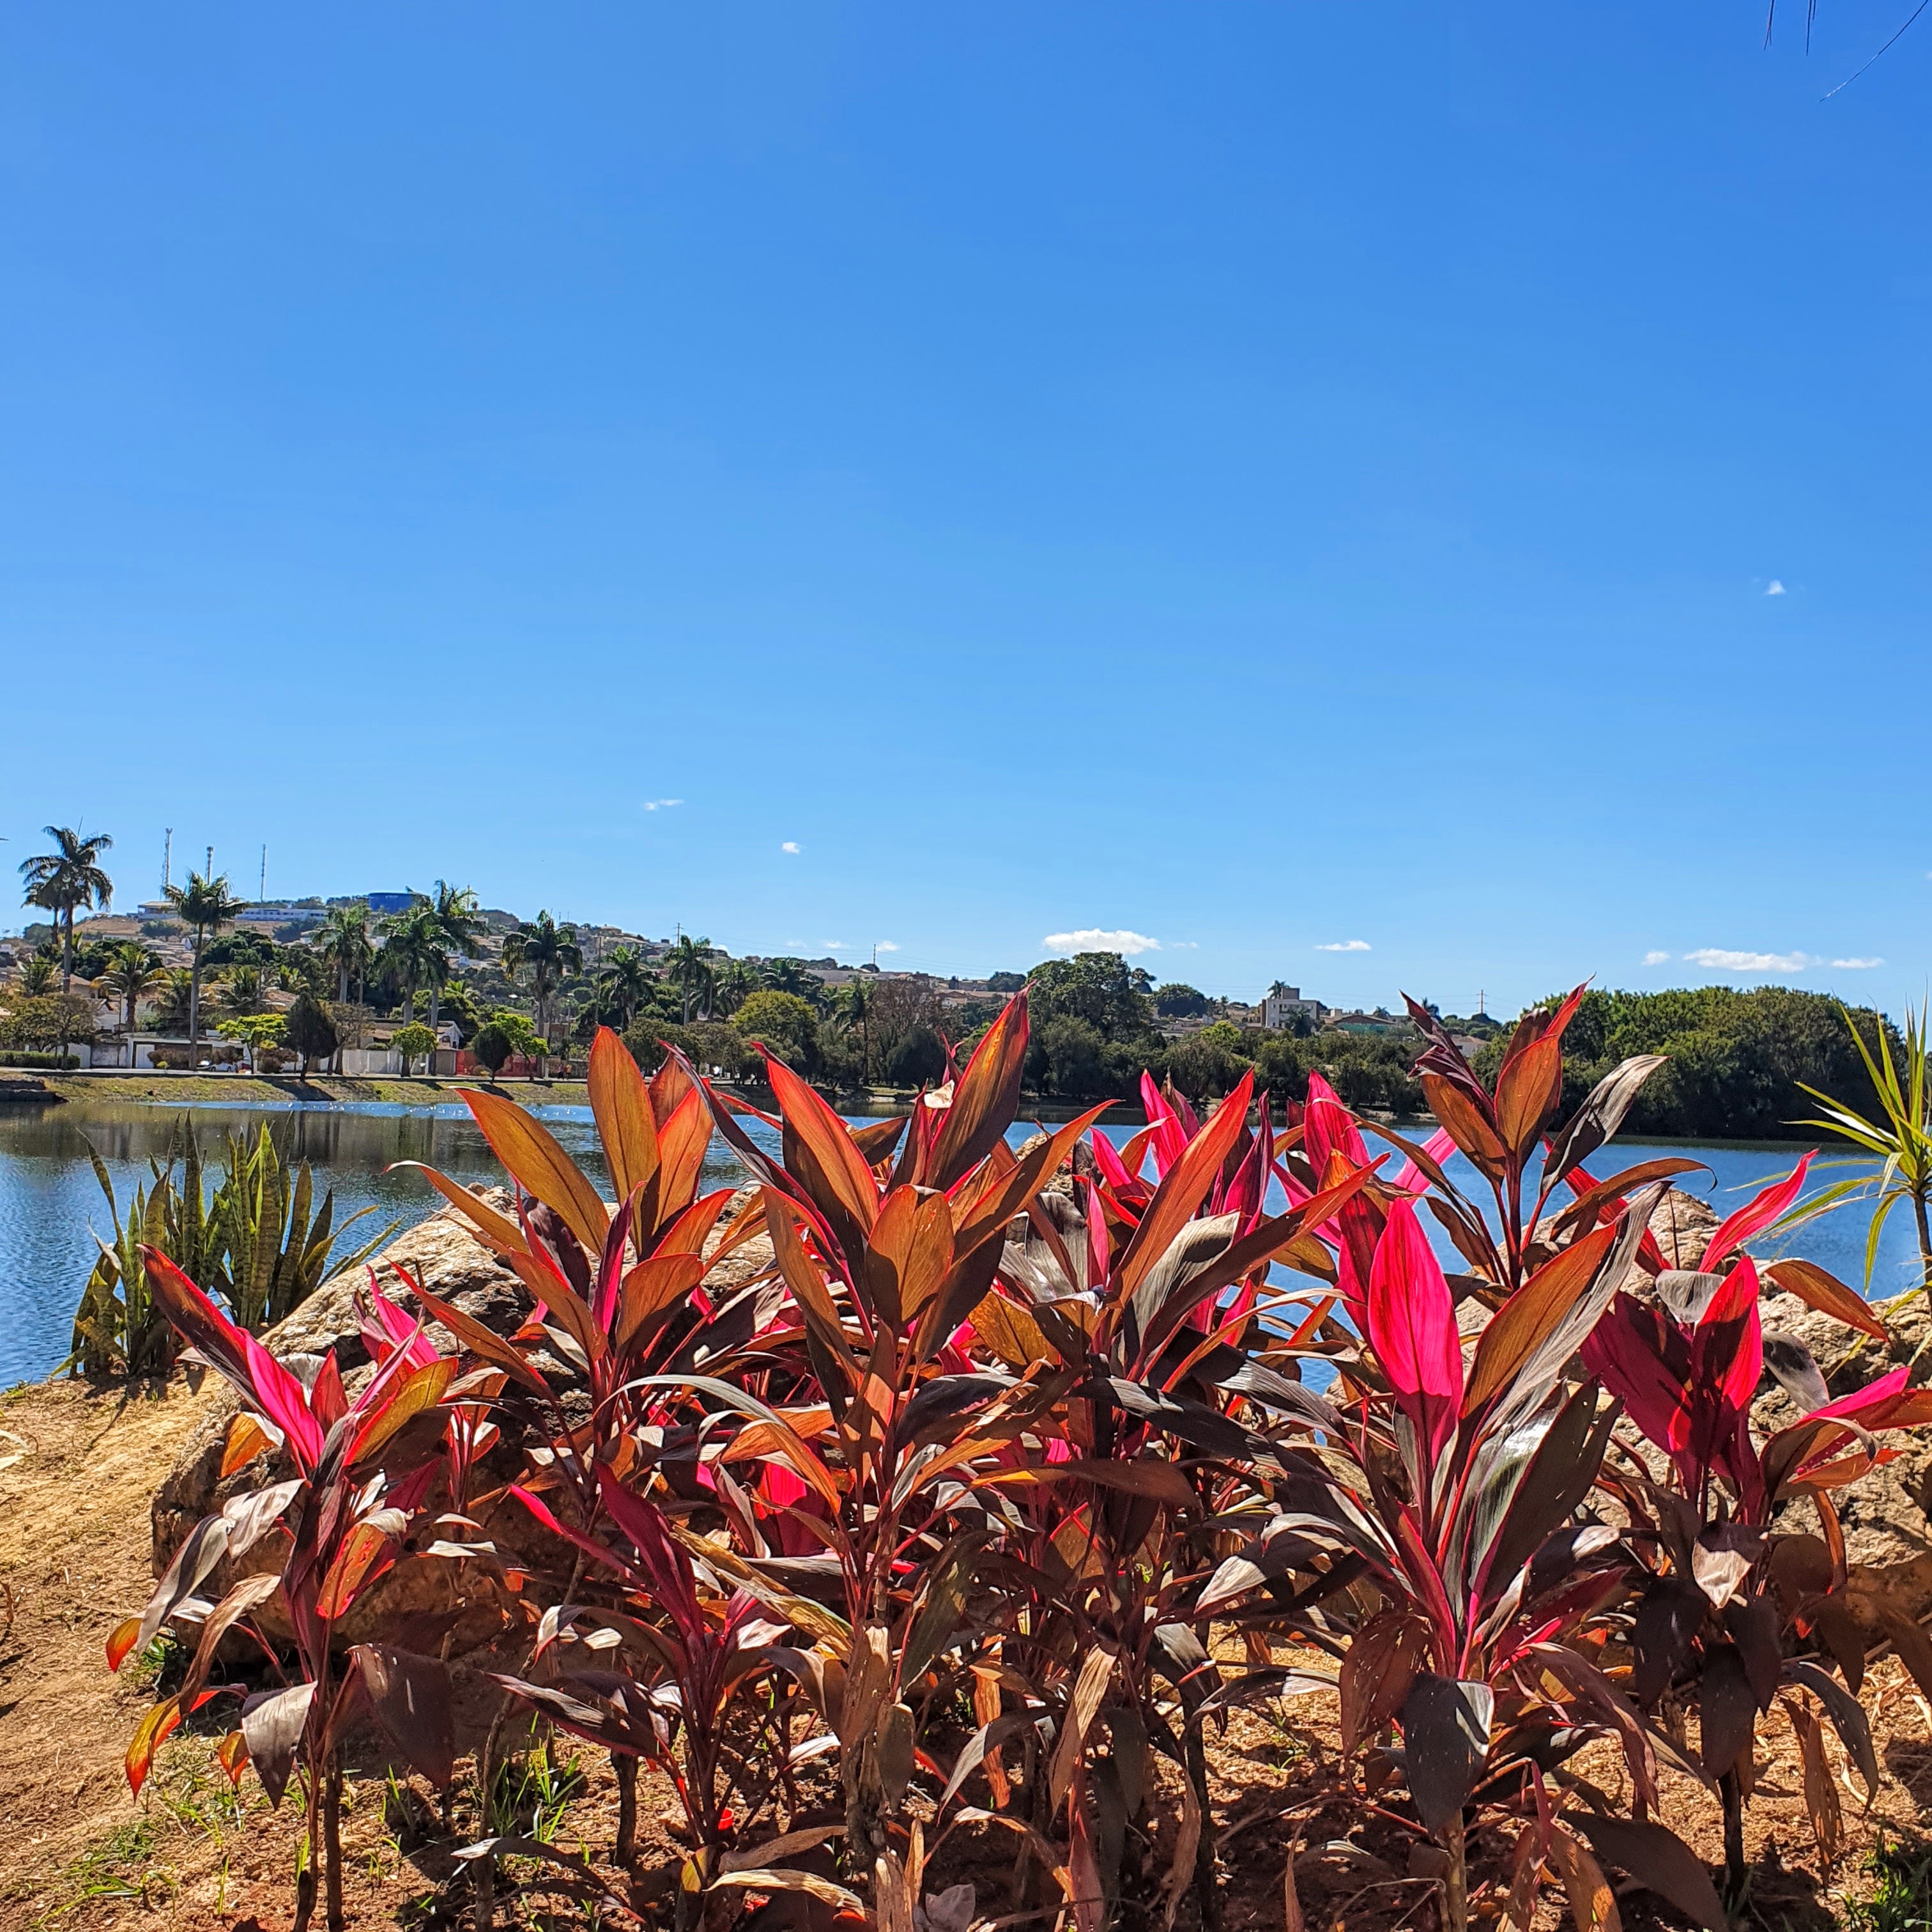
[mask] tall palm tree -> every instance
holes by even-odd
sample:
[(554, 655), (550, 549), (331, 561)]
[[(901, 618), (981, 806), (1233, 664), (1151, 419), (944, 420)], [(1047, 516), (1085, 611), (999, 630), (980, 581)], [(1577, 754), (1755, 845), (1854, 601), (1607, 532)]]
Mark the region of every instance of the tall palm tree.
[(720, 1016), (728, 1017), (762, 984), (758, 971), (746, 961), (732, 959), (713, 977), (712, 994), (715, 1009)]
[(541, 910), (536, 922), (518, 927), (506, 936), (502, 952), (505, 974), (513, 978), (526, 971), (530, 977), (538, 1032), (547, 1042), (550, 1002), (566, 976), (583, 972), (583, 958), (574, 927), (556, 925), (547, 910)]
[(94, 983), (121, 1003), (123, 1030), (131, 1037), (135, 1028), (139, 1000), (161, 983), (165, 976), (159, 955), (138, 942), (130, 940), (118, 944), (111, 952), (106, 967)]
[(863, 976), (856, 974), (832, 995), (832, 1004), (844, 1025), (860, 1030), (865, 1078), (868, 1084), (871, 1078), (872, 1058), (869, 1041), (869, 1022), (873, 991)]
[(414, 1023), (414, 996), (418, 987), (427, 982), (430, 987), (433, 1008), (436, 989), (448, 977), (450, 964), (442, 944), (442, 933), (430, 902), (419, 898), (412, 910), (384, 922), (385, 939), (379, 958), (388, 972), (404, 986), (403, 1019), (405, 1024)]
[[(469, 887), (457, 889), (438, 879), (429, 908), (442, 944), (460, 955), (472, 955), (486, 928), (476, 894)], [(448, 965), (446, 958), (442, 980), (433, 976), (429, 981), (430, 999), (429, 1022), (433, 1031), (438, 1024), (440, 986), (448, 976)]]
[(200, 1000), (202, 952), (208, 936), (231, 924), (249, 902), (232, 896), (226, 874), (209, 878), (190, 871), (186, 886), (168, 886), (166, 896), (178, 915), (194, 932), (188, 1027), (191, 1064), (199, 1040)]
[(25, 902), (52, 911), (62, 937), (62, 974), (63, 992), (70, 990), (72, 975), (74, 915), (76, 908), (107, 906), (112, 901), (112, 884), (98, 862), (100, 855), (113, 844), (111, 836), (102, 833), (85, 838), (74, 830), (49, 825), (43, 829), (56, 844), (54, 851), (25, 860), (20, 868), (28, 884)]
[(352, 976), (358, 987), (374, 958), (366, 909), (360, 907), (339, 907), (329, 909), (311, 942), (316, 953), (326, 963), (335, 968), (338, 980), (338, 1004), (347, 1004)]
[(32, 998), (52, 993), (58, 973), (56, 962), (37, 952), (22, 962), (20, 968), (19, 984), (21, 994)]
[(597, 983), (607, 998), (620, 1011), (626, 1031), (634, 1022), (638, 1006), (648, 997), (653, 978), (642, 955), (631, 946), (616, 945), (594, 975)]
[(707, 938), (696, 938), (686, 934), (679, 938), (667, 969), (667, 976), (682, 992), (682, 1022), (688, 1024), (694, 998), (701, 992), (708, 994), (714, 982), (710, 962), (710, 944)]

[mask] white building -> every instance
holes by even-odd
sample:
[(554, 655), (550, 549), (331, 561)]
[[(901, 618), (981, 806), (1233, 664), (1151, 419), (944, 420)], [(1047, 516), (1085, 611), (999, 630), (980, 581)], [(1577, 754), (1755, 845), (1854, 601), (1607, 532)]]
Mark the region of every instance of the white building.
[(1298, 987), (1288, 986), (1278, 980), (1269, 988), (1261, 1001), (1263, 1026), (1270, 1030), (1281, 1030), (1292, 1026), (1298, 1017), (1306, 1018), (1311, 1027), (1319, 1028), (1325, 1009), (1318, 1000), (1304, 998)]

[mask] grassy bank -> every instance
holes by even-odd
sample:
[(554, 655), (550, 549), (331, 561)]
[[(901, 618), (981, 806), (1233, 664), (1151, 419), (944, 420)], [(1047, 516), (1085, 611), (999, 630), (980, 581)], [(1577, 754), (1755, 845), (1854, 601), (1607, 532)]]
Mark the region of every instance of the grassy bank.
[[(68, 1101), (148, 1101), (181, 1105), (218, 1102), (236, 1105), (269, 1105), (292, 1102), (382, 1103), (429, 1107), (457, 1097), (461, 1088), (482, 1084), (474, 1078), (314, 1076), (306, 1081), (294, 1077), (142, 1072), (43, 1076), (47, 1090)], [(587, 1105), (586, 1090), (582, 1081), (506, 1080), (498, 1086), (526, 1106)]]

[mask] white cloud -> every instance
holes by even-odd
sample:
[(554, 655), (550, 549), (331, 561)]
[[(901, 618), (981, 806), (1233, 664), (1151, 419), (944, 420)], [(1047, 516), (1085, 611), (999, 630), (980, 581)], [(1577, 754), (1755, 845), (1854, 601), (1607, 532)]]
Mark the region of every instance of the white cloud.
[(782, 843), (781, 851), (787, 854), (798, 855), (802, 848), (797, 842), (787, 841)]
[(680, 806), (686, 802), (680, 798), (663, 798), (644, 802), (641, 808), (648, 813)]
[(1129, 956), (1161, 949), (1158, 940), (1127, 929), (1083, 928), (1047, 935), (1041, 943), (1048, 951), (1069, 952), (1111, 951)]
[(841, 939), (826, 939), (819, 942), (830, 951), (836, 952), (844, 947), (848, 943)]
[(1780, 579), (1772, 578), (1769, 582), (1764, 595), (1772, 597), (1787, 595), (1786, 588)]
[(1667, 962), (1672, 956), (1666, 951), (1653, 949), (1645, 954), (1642, 963), (1647, 966), (1654, 965)]
[(1372, 950), (1370, 943), (1360, 939), (1352, 939), (1343, 941), (1318, 944), (1314, 950), (1339, 953), (1366, 952)]
[(1683, 956), (1687, 962), (1708, 969), (1740, 972), (1796, 973), (1819, 962), (1801, 951), (1783, 954), (1706, 947), (1689, 951)]
[(878, 952), (896, 952), (902, 949), (898, 943), (886, 939), (876, 942), (874, 950)]
[(1880, 968), (1886, 963), (1881, 957), (1849, 957), (1834, 959), (1830, 963), (1834, 968), (1842, 970), (1864, 970)]

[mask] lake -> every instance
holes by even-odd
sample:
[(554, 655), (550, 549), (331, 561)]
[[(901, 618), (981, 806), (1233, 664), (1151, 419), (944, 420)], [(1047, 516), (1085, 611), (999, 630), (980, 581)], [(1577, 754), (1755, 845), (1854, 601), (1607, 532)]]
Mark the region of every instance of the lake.
[[(185, 1112), (212, 1166), (229, 1131), (252, 1134), (263, 1120), (314, 1168), (318, 1190), (334, 1189), (338, 1220), (366, 1204), (378, 1210), (350, 1232), (352, 1242), (394, 1220), (410, 1225), (441, 1204), (417, 1172), (386, 1171), (399, 1160), (426, 1161), (466, 1183), (497, 1183), (503, 1178), (494, 1157), (460, 1102), (422, 1108), (365, 1105), (261, 1106), (78, 1102), (54, 1106), (0, 1108), (0, 1388), (50, 1373), (68, 1353), (73, 1310), (96, 1252), (90, 1226), (109, 1236), (112, 1222), (88, 1157), (90, 1142), (108, 1167), (124, 1212), (135, 1186), (147, 1183), (150, 1157), (164, 1160)], [(1802, 1148), (1766, 1145), (1666, 1146), (1618, 1142), (1612, 1149), (1619, 1166), (1659, 1154), (1688, 1155), (1712, 1170), (1683, 1179), (1726, 1214), (1767, 1179), (1787, 1172)], [(1803, 1231), (1790, 1248), (1856, 1285), (1862, 1280), (1867, 1216), (1843, 1211)], [(1909, 1215), (1895, 1213), (1885, 1232), (1872, 1288), (1879, 1298), (1913, 1285), (1916, 1260)], [(609, 1186), (588, 1108), (533, 1109), (606, 1189)], [(743, 1177), (735, 1159), (714, 1139), (705, 1172), (707, 1186), (736, 1185)], [(1480, 1198), (1486, 1192), (1459, 1160), (1450, 1163), (1451, 1178)], [(775, 1144), (776, 1136), (755, 1120), (747, 1124), (760, 1142)], [(1606, 1153), (1591, 1163), (1599, 1177), (1616, 1171)], [(1016, 1142), (1034, 1131), (1030, 1122), (1013, 1130)], [(1112, 1130), (1118, 1144), (1130, 1127)]]

